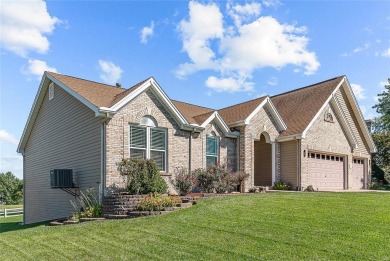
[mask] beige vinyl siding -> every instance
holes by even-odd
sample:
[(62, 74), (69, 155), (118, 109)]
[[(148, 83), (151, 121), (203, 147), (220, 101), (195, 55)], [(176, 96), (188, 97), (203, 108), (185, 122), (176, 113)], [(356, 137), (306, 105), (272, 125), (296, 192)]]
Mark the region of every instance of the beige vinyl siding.
[(369, 154), (369, 149), (368, 145), (365, 140), (361, 129), (355, 116), (354, 115), (352, 108), (348, 101), (348, 99), (345, 92), (343, 88), (340, 88), (336, 93), (336, 95), (341, 107), (344, 112), (348, 122), (351, 127), (352, 131), (356, 138), (358, 143), (358, 148), (354, 150), (354, 152), (359, 153), (361, 153), (365, 155)]
[(271, 144), (266, 143), (264, 138), (262, 135), (261, 141), (254, 141), (254, 182), (255, 186), (272, 186), (272, 148)]
[(94, 112), (56, 85), (53, 99), (49, 101), (47, 92), (46, 94), (25, 149), (24, 163), (25, 193), (25, 223), (32, 223), (69, 216), (73, 210), (69, 200), (75, 200), (72, 196), (60, 189), (50, 189), (50, 170), (68, 168), (73, 170), (73, 182), (83, 191), (89, 187), (94, 187), (98, 194), (101, 171), (101, 119), (95, 117)]
[(281, 181), (285, 182), (286, 183), (290, 183), (294, 190), (297, 186), (297, 142), (298, 141), (294, 140), (293, 141), (289, 141), (280, 143), (280, 175)]

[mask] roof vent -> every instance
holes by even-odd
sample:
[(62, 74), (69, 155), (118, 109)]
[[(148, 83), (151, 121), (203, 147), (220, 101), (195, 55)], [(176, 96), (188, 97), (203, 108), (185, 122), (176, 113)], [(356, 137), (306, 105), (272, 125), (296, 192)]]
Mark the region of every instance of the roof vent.
[(122, 88), (121, 83), (118, 83), (117, 81), (116, 85), (117, 86), (115, 87)]

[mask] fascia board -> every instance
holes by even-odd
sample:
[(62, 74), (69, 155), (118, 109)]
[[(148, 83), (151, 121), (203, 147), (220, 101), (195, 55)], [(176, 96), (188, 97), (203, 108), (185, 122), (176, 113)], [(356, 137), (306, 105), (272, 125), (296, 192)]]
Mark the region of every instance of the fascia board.
[(332, 98), (335, 93), (339, 90), (340, 86), (342, 86), (343, 82), (345, 81), (345, 77), (343, 77), (343, 78), (340, 82), (335, 89), (327, 99), (320, 109), (318, 111), (311, 121), (302, 133), (302, 137), (305, 138), (308, 131), (312, 126), (317, 119), (322, 113), (325, 108)]
[(350, 142), (353, 146), (353, 150), (354, 149), (358, 148), (358, 143), (356, 138), (349, 123), (348, 122), (345, 114), (342, 109), (339, 101), (338, 100), (336, 95), (333, 95), (333, 99), (331, 99), (330, 103), (335, 107), (336, 111), (336, 112), (341, 120), (341, 124), (345, 131)]
[(244, 121), (246, 125), (250, 124), (250, 122), (254, 116), (258, 113), (263, 106), (267, 103), (267, 99), (264, 99), (256, 108), (245, 120), (246, 121)]
[(187, 120), (184, 117), (180, 112), (173, 104), (169, 98), (162, 89), (156, 81), (151, 77), (135, 90), (128, 95), (124, 98), (109, 108), (112, 112), (113, 111), (117, 112), (119, 110), (129, 102), (139, 95), (143, 92), (150, 88), (156, 96), (157, 96), (164, 106), (171, 114), (179, 124), (179, 125), (184, 124), (188, 124)]
[(352, 108), (358, 121), (360, 127), (363, 131), (363, 134), (370, 147), (370, 152), (373, 153), (377, 152), (377, 150), (375, 144), (364, 120), (364, 118), (359, 106), (358, 105), (356, 98), (353, 94), (353, 92), (348, 80), (345, 78), (346, 85), (345, 85), (348, 91), (346, 92), (348, 100), (352, 106)]

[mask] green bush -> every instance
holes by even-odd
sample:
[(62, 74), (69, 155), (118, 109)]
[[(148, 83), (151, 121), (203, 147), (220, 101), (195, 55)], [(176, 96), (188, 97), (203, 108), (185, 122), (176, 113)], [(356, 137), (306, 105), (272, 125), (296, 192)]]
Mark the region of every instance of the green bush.
[(192, 192), (192, 190), (196, 185), (196, 179), (194, 179), (192, 175), (184, 168), (176, 168), (174, 180), (173, 178), (172, 183), (175, 188), (179, 193), (182, 197)]
[(73, 218), (71, 219), (77, 220), (80, 218), (92, 218), (101, 217), (103, 212), (103, 205), (99, 203), (99, 202), (95, 194), (94, 188), (90, 188), (86, 190), (86, 194), (84, 194), (81, 190), (80, 195), (77, 199), (77, 201), (71, 201), (71, 203), (75, 211), (73, 214)]
[(142, 199), (138, 204), (136, 208), (137, 210), (142, 211), (161, 211), (165, 210), (165, 208), (178, 206), (181, 202), (180, 198), (176, 196), (171, 196), (163, 197), (160, 195), (151, 194), (151, 195)]
[(219, 193), (231, 192), (235, 190), (242, 180), (243, 177), (240, 175), (232, 173), (228, 170), (225, 164), (222, 165), (210, 166), (205, 170), (203, 169), (198, 169), (193, 172), (193, 176), (196, 177), (197, 185), (200, 189), (200, 190), (205, 192), (210, 193), (214, 192)]
[(291, 190), (291, 184), (289, 183), (285, 183), (281, 181), (275, 181), (273, 188), (275, 190)]
[(141, 159), (134, 159), (130, 158), (128, 159), (123, 159), (121, 162), (117, 163), (119, 172), (123, 176), (127, 177), (127, 188), (130, 193), (135, 194), (162, 193), (161, 194), (167, 193), (167, 185), (161, 176), (158, 167), (153, 160)]

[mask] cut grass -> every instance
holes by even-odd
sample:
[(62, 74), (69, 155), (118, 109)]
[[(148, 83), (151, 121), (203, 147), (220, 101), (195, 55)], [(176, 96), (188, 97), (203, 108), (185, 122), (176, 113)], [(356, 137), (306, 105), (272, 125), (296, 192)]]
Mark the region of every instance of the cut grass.
[(22, 208), (23, 208), (23, 205), (0, 205), (0, 210), (5, 209)]
[[(205, 200), (190, 208), (162, 216), (122, 220), (112, 220), (80, 224), (71, 226), (51, 227), (41, 225), (2, 233), (0, 237), (0, 260), (19, 260), (23, 259), (40, 260), (112, 260), (148, 259), (171, 260), (175, 259), (210, 260), (251, 260), (255, 259), (280, 260), (383, 260), (389, 259), (390, 231), (390, 193), (271, 193), (246, 196), (239, 196)], [(0, 223), (1, 227), (6, 223)]]

